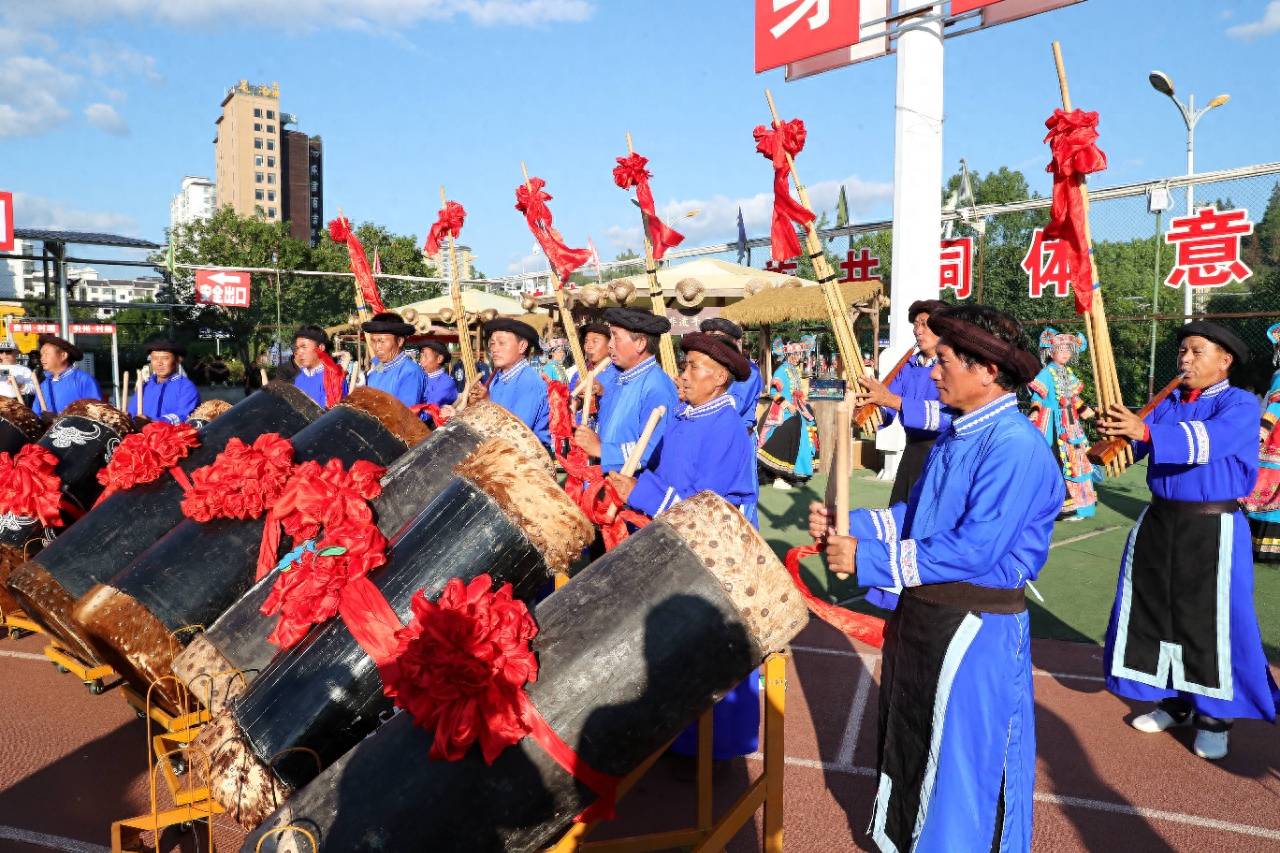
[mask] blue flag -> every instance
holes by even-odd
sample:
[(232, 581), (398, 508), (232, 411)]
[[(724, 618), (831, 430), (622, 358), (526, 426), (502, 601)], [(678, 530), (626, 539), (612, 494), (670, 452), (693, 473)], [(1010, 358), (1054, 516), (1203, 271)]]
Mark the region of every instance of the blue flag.
[(747, 237), (741, 208), (739, 206), (737, 222), (738, 231), (737, 248), (737, 260), (740, 265), (745, 258), (750, 265), (749, 254), (749, 249), (747, 245)]

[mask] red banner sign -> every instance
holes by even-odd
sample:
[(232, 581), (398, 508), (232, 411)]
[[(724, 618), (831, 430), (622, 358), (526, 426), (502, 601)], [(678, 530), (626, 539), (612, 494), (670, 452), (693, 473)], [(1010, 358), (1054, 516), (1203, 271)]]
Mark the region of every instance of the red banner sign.
[(974, 237), (961, 238), (941, 241), (940, 272), (940, 288), (945, 289), (954, 289), (957, 299), (964, 299), (970, 297), (972, 290), (972, 266), (974, 243)]
[(802, 59), (855, 44), (859, 41), (859, 0), (756, 0), (755, 39), (757, 73)]
[(9, 324), (10, 331), (16, 334), (20, 333), (31, 334), (58, 334), (60, 328), (57, 322), (49, 321), (14, 321)]
[(68, 328), (72, 334), (94, 334), (109, 335), (116, 333), (116, 325), (107, 323), (71, 323)]
[(199, 269), (196, 274), (195, 298), (196, 304), (208, 304), (232, 307), (248, 307), (250, 303), (250, 273), (243, 271)]
[(1241, 259), (1241, 238), (1254, 232), (1254, 223), (1249, 221), (1247, 209), (1218, 210), (1214, 207), (1201, 207), (1194, 215), (1172, 219), (1170, 229), (1164, 236), (1165, 242), (1176, 246), (1175, 264), (1164, 283), (1171, 287), (1213, 288), (1242, 282), (1252, 276), (1252, 271)]
[(0, 251), (13, 251), (15, 244), (14, 236), (13, 197), (12, 192), (0, 191)]

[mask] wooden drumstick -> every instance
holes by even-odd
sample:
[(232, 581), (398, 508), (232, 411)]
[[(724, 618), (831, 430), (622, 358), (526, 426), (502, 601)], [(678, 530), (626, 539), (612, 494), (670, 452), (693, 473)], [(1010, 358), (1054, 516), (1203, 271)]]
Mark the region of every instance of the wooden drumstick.
[(135, 379), (136, 407), (136, 417), (143, 417), (143, 388), (144, 384), (141, 369)]
[[(657, 406), (651, 412), (647, 422), (640, 436), (620, 472), (623, 477), (633, 477), (640, 466), (644, 452), (666, 410), (665, 406)], [(617, 515), (618, 507), (611, 507), (606, 515), (606, 522), (611, 523)]]
[(42, 391), (41, 382), (35, 382), (35, 394), (42, 413), (55, 414), (50, 412)]

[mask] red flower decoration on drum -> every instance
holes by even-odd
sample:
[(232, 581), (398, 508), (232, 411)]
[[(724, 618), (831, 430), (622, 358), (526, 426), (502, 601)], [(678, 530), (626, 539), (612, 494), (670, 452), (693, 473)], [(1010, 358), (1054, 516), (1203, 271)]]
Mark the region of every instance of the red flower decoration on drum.
[(465, 586), (460, 578), (450, 579), (436, 604), (419, 591), (411, 601), (413, 616), (409, 624), (395, 632), (398, 645), (394, 660), (382, 667), (384, 691), (422, 727), (435, 732), (429, 756), (434, 759), (459, 760), (478, 739), (485, 762), (491, 765), (504, 750), (530, 733), (530, 704), (523, 687), (537, 678), (538, 663), (529, 643), (538, 629), (524, 602), (514, 598), (511, 583), (504, 584), (494, 593), (490, 576), (482, 573)]
[(253, 519), (262, 516), (280, 496), (293, 470), (293, 446), (289, 440), (275, 433), (267, 433), (260, 436), (249, 446), (238, 438), (231, 438), (213, 463), (195, 470), (191, 476), (192, 488), (186, 492), (182, 502), (182, 510), (187, 517), (202, 523), (215, 518)]
[(199, 446), (199, 438), (196, 428), (186, 424), (175, 425), (161, 421), (154, 421), (144, 426), (141, 431), (124, 437), (114, 451), (109, 462), (97, 475), (98, 481), (106, 487), (106, 494), (155, 481), (189, 455), (190, 450)]
[(12, 456), (6, 452), (0, 452), (0, 514), (10, 514), (20, 517), (33, 517), (46, 527), (61, 526), (63, 522), (60, 508), (62, 497), (60, 479), (55, 472), (57, 457), (45, 447), (28, 443)]

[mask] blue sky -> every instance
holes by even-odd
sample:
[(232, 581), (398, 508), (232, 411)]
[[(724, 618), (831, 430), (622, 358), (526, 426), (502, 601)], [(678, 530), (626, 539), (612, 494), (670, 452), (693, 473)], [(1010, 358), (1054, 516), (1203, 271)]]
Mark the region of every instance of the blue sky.
[[(856, 222), (891, 216), (895, 58), (883, 59), (786, 85), (780, 71), (753, 74), (752, 2), (745, 0), (150, 0), (0, 0), (0, 189), (18, 191), (17, 224), (114, 230), (160, 240), (182, 175), (212, 175), (214, 123), (224, 91), (240, 79), (281, 83), (282, 110), (298, 114), (301, 129), (324, 137), (326, 218), (341, 205), (349, 215), (422, 236), (436, 213), (440, 183), (470, 211), (463, 236), (490, 277), (518, 270), (533, 241), (512, 205), (521, 159), (549, 184), (558, 225), (572, 245), (592, 237), (606, 260), (637, 240), (639, 215), (609, 173), (631, 130), (638, 151), (650, 158), (659, 207), (669, 212), (700, 208), (700, 216), (680, 223), (689, 245), (733, 239), (737, 206), (743, 203), (751, 236), (766, 234), (770, 169), (753, 148), (751, 129), (768, 118), (762, 89), (771, 86), (783, 114), (806, 120), (810, 141), (798, 164), (819, 205), (845, 183)], [(1112, 161), (1099, 186), (1183, 172), (1185, 134), (1175, 108), (1146, 84), (1149, 70), (1161, 68), (1200, 103), (1228, 91), (1233, 101), (1204, 119), (1197, 134), (1197, 168), (1202, 171), (1280, 159), (1275, 55), (1280, 45), (1280, 0), (1090, 0), (1080, 5), (946, 42), (944, 172), (953, 172), (961, 156), (982, 173), (1004, 164), (1026, 171), (1035, 189), (1048, 192), (1041, 124), (1059, 99), (1048, 43), (1062, 40), (1076, 106), (1101, 111), (1102, 146)]]

